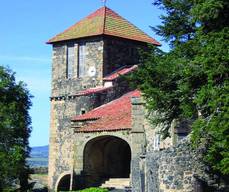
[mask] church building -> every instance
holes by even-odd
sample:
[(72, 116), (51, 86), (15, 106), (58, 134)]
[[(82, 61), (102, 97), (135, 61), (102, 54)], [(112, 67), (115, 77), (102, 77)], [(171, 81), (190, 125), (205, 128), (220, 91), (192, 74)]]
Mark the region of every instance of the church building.
[(123, 76), (127, 75), (137, 69), (139, 64), (139, 49), (147, 50), (149, 44), (156, 46), (161, 44), (112, 10), (106, 7), (102, 7), (66, 30), (52, 38), (47, 42), (53, 46), (52, 63), (52, 88), (50, 100), (51, 104), (50, 141), (48, 186), (50, 190), (59, 191), (81, 189), (93, 186), (128, 188), (141, 185), (141, 181), (135, 179), (142, 168), (138, 158), (147, 151), (149, 146), (154, 146), (155, 150), (169, 146), (174, 142), (171, 138), (159, 144), (159, 138), (155, 128), (153, 130), (145, 117), (144, 103), (139, 90), (132, 90)]

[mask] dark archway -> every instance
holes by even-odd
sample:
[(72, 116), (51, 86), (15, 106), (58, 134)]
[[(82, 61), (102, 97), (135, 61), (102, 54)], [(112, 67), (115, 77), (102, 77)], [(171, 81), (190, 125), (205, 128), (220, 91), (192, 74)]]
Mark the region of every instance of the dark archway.
[(70, 187), (70, 180), (71, 178), (70, 174), (66, 174), (68, 175), (63, 176), (60, 180), (57, 187), (57, 191), (69, 191)]
[(120, 138), (112, 136), (103, 136), (90, 140), (86, 145), (84, 151), (84, 172), (86, 180), (86, 186), (97, 186), (103, 181), (110, 178), (129, 178), (130, 172), (131, 150), (129, 144), (124, 140)]

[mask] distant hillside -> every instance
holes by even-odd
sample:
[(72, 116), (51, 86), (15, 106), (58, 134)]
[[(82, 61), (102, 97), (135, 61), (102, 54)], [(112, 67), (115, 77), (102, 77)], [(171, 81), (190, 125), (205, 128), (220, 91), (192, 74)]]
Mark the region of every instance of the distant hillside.
[(49, 146), (47, 145), (48, 146), (44, 146), (32, 147), (31, 149), (30, 158), (28, 158), (28, 163), (30, 166), (31, 167), (47, 167), (48, 165), (48, 160)]

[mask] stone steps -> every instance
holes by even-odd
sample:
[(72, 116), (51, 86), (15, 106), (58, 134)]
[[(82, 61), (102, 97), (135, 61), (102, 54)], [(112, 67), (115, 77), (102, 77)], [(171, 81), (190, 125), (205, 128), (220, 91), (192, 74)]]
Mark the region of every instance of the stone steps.
[(101, 188), (107, 188), (122, 189), (129, 188), (130, 186), (130, 179), (128, 178), (112, 178), (108, 180), (103, 184), (102, 183)]

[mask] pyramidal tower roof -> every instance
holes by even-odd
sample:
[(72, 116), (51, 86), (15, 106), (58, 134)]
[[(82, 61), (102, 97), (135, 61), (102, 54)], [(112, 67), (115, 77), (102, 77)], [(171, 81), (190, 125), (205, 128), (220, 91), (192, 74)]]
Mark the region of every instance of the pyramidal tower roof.
[(63, 32), (57, 35), (47, 42), (51, 44), (57, 42), (70, 40), (75, 39), (88, 37), (102, 35), (108, 35), (137, 41), (144, 42), (156, 45), (160, 45), (161, 44), (151, 37), (122, 17), (112, 10), (106, 7), (102, 7), (96, 11), (80, 21), (75, 24)]

